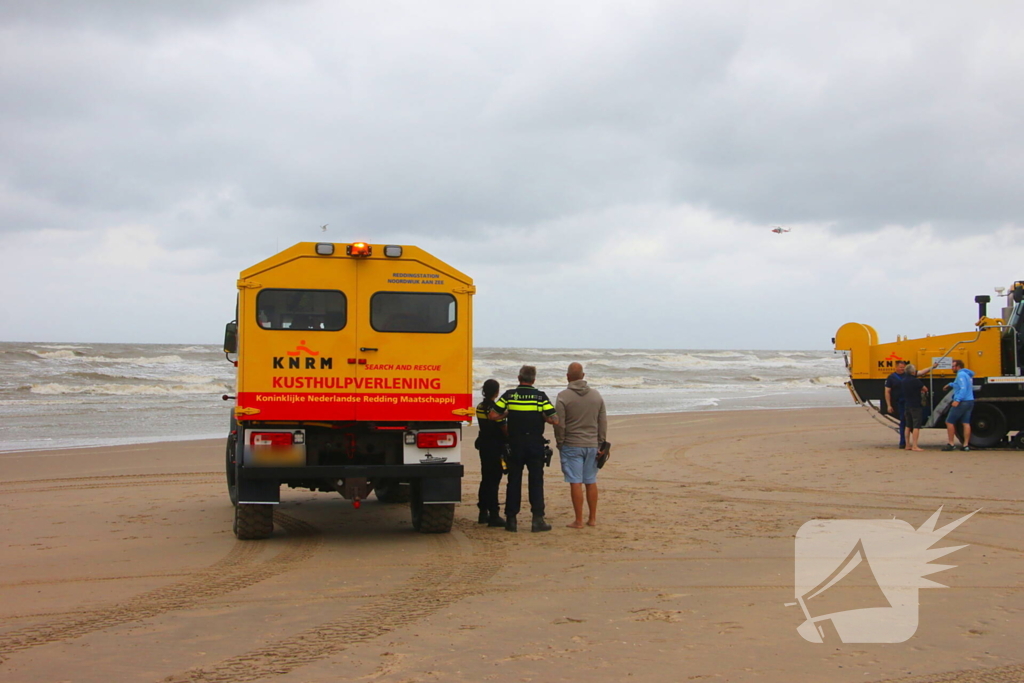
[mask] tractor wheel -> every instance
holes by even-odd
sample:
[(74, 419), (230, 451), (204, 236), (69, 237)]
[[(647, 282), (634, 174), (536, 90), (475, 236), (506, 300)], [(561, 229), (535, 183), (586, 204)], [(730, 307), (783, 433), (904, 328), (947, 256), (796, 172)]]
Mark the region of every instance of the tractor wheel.
[(1008, 430), (1006, 417), (998, 407), (990, 403), (977, 403), (974, 408), (971, 423), (971, 436), (970, 443), (971, 447), (990, 448), (998, 445), (1006, 435)]
[(238, 540), (256, 540), (268, 538), (273, 533), (273, 520), (274, 504), (247, 504), (243, 503), (235, 506), (234, 533)]

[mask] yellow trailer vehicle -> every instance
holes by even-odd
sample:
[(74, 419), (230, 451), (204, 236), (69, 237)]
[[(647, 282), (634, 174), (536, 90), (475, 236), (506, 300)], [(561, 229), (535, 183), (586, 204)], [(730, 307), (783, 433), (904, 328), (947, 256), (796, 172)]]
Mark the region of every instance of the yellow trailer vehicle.
[(235, 321), (226, 327), (224, 350), (237, 366), (237, 388), (226, 452), (227, 489), (235, 508), (234, 532), (240, 540), (269, 537), (281, 485), (319, 491), (336, 491), (356, 505), (372, 491), (384, 502), (410, 502), (413, 528), (425, 533), (449, 532), (456, 503), (461, 501), (461, 460), (462, 426), (472, 416), (472, 279), (417, 247), (398, 245), (300, 243), (240, 273)]
[[(846, 362), (851, 376), (848, 385), (856, 402), (871, 409), (895, 426), (899, 422), (889, 415), (885, 399), (885, 380), (895, 369), (896, 362), (902, 360), (914, 364), (920, 372), (936, 364), (937, 368), (921, 378), (929, 389), (925, 403), (926, 427), (944, 428), (944, 419), (952, 399), (952, 392), (944, 388), (953, 381), (952, 360), (960, 360), (974, 372), (975, 405), (971, 421), (971, 447), (994, 447), (1009, 440), (1016, 447), (1024, 448), (1024, 355), (1024, 281), (1017, 281), (1006, 294), (1006, 304), (998, 318), (987, 316), (987, 306), (991, 298), (985, 295), (974, 297), (979, 306), (979, 318), (973, 331), (912, 339), (900, 338), (890, 343), (879, 343), (877, 333), (871, 326), (859, 323), (847, 323), (840, 328), (833, 339), (835, 350), (846, 352)], [(1015, 430), (1019, 432), (1010, 439), (1008, 433)]]

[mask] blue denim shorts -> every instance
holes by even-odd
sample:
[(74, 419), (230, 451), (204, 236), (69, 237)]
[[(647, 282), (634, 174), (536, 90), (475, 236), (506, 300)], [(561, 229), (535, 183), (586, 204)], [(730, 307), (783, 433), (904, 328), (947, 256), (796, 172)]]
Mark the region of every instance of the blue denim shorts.
[(597, 448), (573, 447), (564, 447), (559, 450), (562, 470), (567, 483), (586, 484), (596, 484), (598, 471), (597, 462)]
[(960, 401), (958, 406), (952, 406), (947, 414), (945, 421), (948, 424), (965, 423), (970, 424), (974, 404), (974, 400)]

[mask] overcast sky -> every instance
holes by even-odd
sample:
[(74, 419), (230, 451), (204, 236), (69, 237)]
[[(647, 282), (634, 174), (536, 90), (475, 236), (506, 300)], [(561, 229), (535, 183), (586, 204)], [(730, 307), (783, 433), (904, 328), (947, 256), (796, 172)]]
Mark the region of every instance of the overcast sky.
[(978, 313), (972, 298), (1024, 276), (1024, 5), (1012, 2), (515, 2), (177, 2), (8, 0), (0, 12), (0, 340), (218, 343), (233, 310), (237, 272), (296, 241), (363, 241), (420, 245), (477, 279), (475, 343), (482, 346), (824, 349), (844, 321), (871, 323), (884, 339), (970, 329)]

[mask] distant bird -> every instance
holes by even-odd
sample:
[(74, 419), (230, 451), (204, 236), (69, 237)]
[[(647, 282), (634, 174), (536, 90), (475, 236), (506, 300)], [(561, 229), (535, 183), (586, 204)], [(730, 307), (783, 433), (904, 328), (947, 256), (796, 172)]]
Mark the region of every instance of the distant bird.
[(788, 233), (792, 230), (779, 226), (773, 226), (771, 232), (778, 234)]
[(322, 232), (326, 232), (327, 230), (328, 224), (324, 224), (320, 226)]

